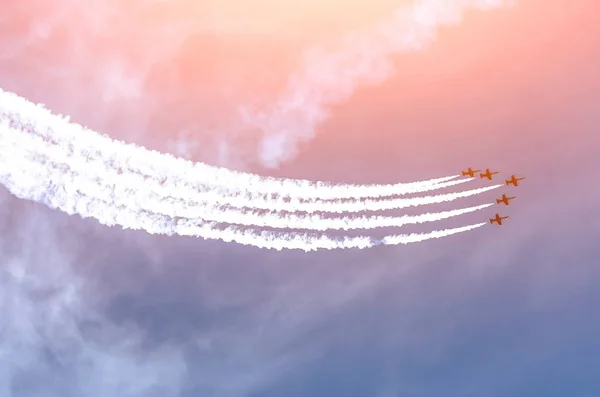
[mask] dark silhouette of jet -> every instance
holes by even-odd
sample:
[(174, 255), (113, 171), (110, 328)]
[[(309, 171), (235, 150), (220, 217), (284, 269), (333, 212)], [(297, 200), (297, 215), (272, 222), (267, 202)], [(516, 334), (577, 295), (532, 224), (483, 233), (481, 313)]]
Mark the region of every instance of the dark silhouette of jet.
[(485, 177), (489, 179), (490, 180), (492, 180), (492, 175), (498, 174), (500, 172), (493, 172), (488, 168), (487, 168), (485, 173), (480, 173), (480, 178), (484, 178)]
[(474, 177), (474, 173), (482, 171), (480, 170), (473, 170), (470, 166), (467, 171), (462, 171), (462, 176), (467, 176)]
[(497, 213), (495, 217), (496, 218), (490, 218), (489, 220), (492, 225), (495, 221), (499, 226), (502, 226), (502, 220), (505, 219), (509, 218), (509, 216), (502, 217)]
[(501, 199), (496, 199), (498, 205), (499, 204), (503, 203), (508, 206), (509, 205), (509, 201), (517, 197), (508, 197), (504, 194), (503, 194)]
[(505, 180), (506, 185), (512, 184), (516, 187), (518, 187), (518, 181), (525, 179), (524, 177), (517, 178), (514, 174), (513, 174), (509, 180)]

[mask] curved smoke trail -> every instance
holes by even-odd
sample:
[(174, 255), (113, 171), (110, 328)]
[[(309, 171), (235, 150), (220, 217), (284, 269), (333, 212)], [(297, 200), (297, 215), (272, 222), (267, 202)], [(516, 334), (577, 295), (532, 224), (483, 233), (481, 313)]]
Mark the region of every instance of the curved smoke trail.
[[(7, 128), (2, 131), (2, 143), (13, 167), (17, 166), (22, 159), (29, 159), (42, 164), (48, 169), (58, 171), (53, 177), (63, 180), (70, 179), (70, 185), (77, 186), (78, 193), (117, 205), (123, 205), (132, 210), (145, 211), (174, 218), (200, 219), (204, 220), (245, 226), (266, 227), (283, 229), (332, 230), (369, 229), (387, 227), (400, 227), (404, 225), (437, 221), (487, 208), (494, 204), (488, 204), (436, 213), (397, 217), (372, 216), (331, 218), (315, 215), (280, 214), (271, 212), (262, 213), (255, 211), (241, 211), (234, 209), (216, 211), (210, 207), (194, 206), (184, 202), (175, 203), (146, 190), (143, 184), (133, 183), (127, 174), (118, 174), (106, 175), (103, 181), (89, 172), (89, 164), (85, 162), (69, 162), (64, 153), (31, 135), (12, 128)], [(18, 168), (28, 168), (27, 163)], [(72, 167), (75, 163), (79, 167)]]
[[(115, 140), (90, 130), (78, 124), (70, 122), (68, 117), (53, 114), (41, 105), (36, 105), (17, 95), (0, 89), (0, 117), (10, 120), (14, 123), (33, 126), (32, 132), (55, 144), (65, 146), (85, 157), (100, 157), (112, 166), (125, 170), (134, 170), (146, 177), (163, 180), (163, 185), (171, 188), (177, 185), (186, 185), (189, 191), (194, 191), (210, 185), (221, 186), (228, 194), (232, 190), (237, 192), (267, 194), (277, 194), (284, 197), (331, 199), (393, 196), (435, 190), (467, 181), (463, 180), (444, 185), (440, 185), (458, 177), (458, 175), (417, 182), (381, 185), (332, 185), (326, 182), (265, 177), (243, 172), (234, 171), (201, 163), (196, 163), (152, 150)], [(178, 175), (176, 180), (168, 179), (174, 175)]]
[[(300, 249), (308, 251), (318, 249), (366, 248), (378, 245), (399, 244), (443, 236), (469, 230), (482, 224), (421, 234), (393, 235), (375, 241), (367, 236), (334, 238), (326, 235), (261, 231), (230, 226), (224, 229), (219, 229), (219, 224), (231, 222), (240, 223), (236, 217), (217, 217), (211, 220), (204, 219), (200, 216), (189, 218), (156, 213), (165, 207), (144, 207), (143, 202), (147, 197), (121, 189), (123, 180), (113, 179), (112, 186), (99, 184), (86, 176), (85, 161), (78, 170), (71, 170), (69, 163), (69, 158), (54, 145), (15, 128), (15, 121), (3, 118), (0, 127), (0, 164), (2, 171), (0, 180), (11, 192), (19, 197), (41, 202), (53, 208), (85, 217), (92, 217), (106, 225), (120, 225), (125, 228), (142, 229), (152, 233), (173, 234), (204, 237), (274, 249)], [(420, 220), (444, 219), (448, 214), (425, 214)], [(368, 220), (386, 226), (392, 218), (379, 217)], [(450, 216), (456, 216), (461, 212), (471, 212), (485, 207), (486, 205), (453, 212)], [(406, 224), (406, 218), (396, 218), (393, 222)], [(43, 120), (35, 120), (39, 129), (43, 124)], [(350, 218), (344, 218), (341, 222), (350, 222)], [(335, 221), (334, 227), (340, 227), (339, 221)], [(127, 175), (127, 170), (121, 170), (122, 174)], [(383, 227), (373, 223), (373, 227)], [(135, 162), (136, 158), (128, 160)], [(70, 161), (71, 165), (77, 162)], [(118, 158), (118, 152), (114, 156)]]
[[(18, 140), (20, 146), (29, 148), (39, 156), (45, 156), (54, 163), (60, 163), (90, 177), (100, 184), (111, 181), (118, 185), (131, 187), (130, 196), (145, 196), (146, 204), (169, 209), (167, 215), (185, 217), (200, 217), (206, 220), (224, 219), (228, 215), (238, 220), (237, 224), (274, 227), (282, 227), (280, 222), (289, 222), (287, 227), (321, 230), (332, 228), (344, 229), (398, 226), (413, 222), (413, 218), (404, 221), (381, 217), (379, 221), (374, 223), (373, 217), (328, 219), (323, 222), (323, 217), (316, 215), (281, 215), (266, 213), (262, 214), (236, 210), (240, 208), (281, 212), (350, 212), (377, 211), (451, 201), (461, 198), (479, 194), (503, 186), (496, 185), (454, 193), (450, 193), (433, 196), (380, 200), (319, 202), (310, 202), (292, 201), (288, 202), (261, 200), (254, 198), (220, 195), (216, 192), (207, 191), (205, 196), (211, 196), (207, 199), (196, 201), (197, 197), (188, 193), (180, 194), (181, 186), (170, 190), (160, 184), (151, 184), (152, 178), (144, 178), (136, 172), (124, 172), (114, 168), (107, 168), (105, 162), (98, 158), (77, 156), (73, 151), (65, 150), (65, 146), (52, 145), (34, 135), (18, 133), (13, 139)], [(416, 223), (420, 219), (431, 219), (431, 216), (423, 218), (414, 218)], [(18, 124), (14, 123), (13, 128)]]
[(330, 249), (368, 248), (380, 245), (398, 245), (451, 235), (483, 226), (484, 223), (420, 234), (392, 235), (377, 240), (367, 236), (331, 238), (331, 236), (292, 232), (288, 233), (243, 229), (233, 226), (220, 229), (218, 222), (209, 222), (200, 220), (178, 218), (132, 209), (126, 206), (82, 194), (80, 190), (81, 184), (79, 180), (55, 165), (36, 158), (36, 155), (18, 146), (18, 141), (13, 140), (15, 133), (5, 121), (0, 126), (0, 183), (7, 187), (12, 194), (20, 198), (40, 202), (54, 209), (58, 209), (71, 215), (75, 214), (96, 219), (101, 223), (108, 226), (119, 225), (127, 229), (143, 230), (152, 234), (158, 234), (200, 237), (276, 250), (295, 249), (310, 251), (321, 249)]

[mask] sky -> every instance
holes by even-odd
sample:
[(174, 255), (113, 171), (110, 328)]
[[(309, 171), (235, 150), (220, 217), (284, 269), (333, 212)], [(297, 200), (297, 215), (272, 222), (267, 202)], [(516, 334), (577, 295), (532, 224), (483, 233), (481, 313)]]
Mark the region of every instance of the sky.
[[(408, 2), (372, 1), (349, 6), (340, 1), (172, 2), (93, 0), (87, 8), (72, 0), (56, 6), (41, 0), (26, 0), (5, 5), (0, 20), (0, 86), (113, 137), (213, 164), (270, 175), (350, 183), (389, 183), (449, 175), (470, 166), (498, 169), (503, 177), (515, 173), (526, 176), (506, 214), (511, 216), (503, 227), (488, 227), (448, 238), (404, 246), (333, 252), (274, 252), (198, 239), (147, 235), (143, 232), (110, 228), (13, 197), (4, 188), (0, 190), (0, 396), (153, 396), (212, 397), (347, 396), (352, 397), (597, 396), (600, 391), (600, 315), (597, 311), (600, 249), (594, 240), (600, 230), (600, 218), (594, 214), (600, 189), (595, 159), (600, 149), (598, 102), (600, 98), (600, 28), (593, 17), (600, 11), (596, 1), (522, 0), (496, 10), (467, 12), (459, 24), (442, 28), (427, 47), (389, 57), (390, 73), (327, 106), (328, 116), (316, 125), (313, 135), (294, 144), (288, 157), (265, 157), (261, 132), (247, 124), (248, 109), (266, 109), (285, 91), (291, 75), (312, 83), (302, 67), (324, 48), (334, 48), (348, 32), (367, 31)], [(476, 222), (482, 213), (464, 216)]]

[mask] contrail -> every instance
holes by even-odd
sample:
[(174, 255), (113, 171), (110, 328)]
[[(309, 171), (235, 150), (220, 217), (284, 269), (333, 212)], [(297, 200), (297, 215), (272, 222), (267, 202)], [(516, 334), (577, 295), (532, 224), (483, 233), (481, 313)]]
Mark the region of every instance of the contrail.
[(103, 181), (89, 176), (88, 164), (84, 162), (78, 163), (74, 162), (78, 167), (66, 164), (65, 154), (38, 138), (5, 125), (0, 134), (5, 153), (6, 161), (14, 167), (26, 169), (31, 167), (30, 162), (35, 160), (54, 174), (45, 178), (51, 180), (61, 180), (63, 188), (68, 188), (81, 195), (116, 205), (122, 205), (133, 211), (141, 211), (176, 218), (198, 219), (244, 226), (277, 228), (282, 229), (299, 229), (323, 231), (334, 230), (370, 229), (388, 227), (400, 227), (405, 225), (437, 221), (477, 211), (493, 205), (492, 203), (442, 212), (396, 217), (374, 216), (328, 218), (317, 214), (312, 215), (283, 214), (270, 212), (242, 211), (236, 209), (222, 210), (215, 210), (209, 207), (191, 206), (184, 202), (175, 203), (146, 190), (139, 181), (133, 182), (124, 175), (115, 174)]
[(84, 218), (91, 217), (108, 226), (118, 225), (127, 229), (144, 230), (149, 233), (200, 237), (277, 250), (294, 249), (309, 251), (320, 249), (342, 249), (357, 248), (362, 249), (380, 245), (406, 244), (433, 238), (439, 238), (480, 227), (484, 223), (420, 234), (398, 235), (387, 236), (382, 239), (374, 239), (367, 236), (334, 238), (330, 236), (301, 233), (283, 233), (240, 228), (235, 226), (219, 229), (219, 223), (171, 217), (144, 211), (135, 211), (126, 206), (91, 198), (76, 191), (77, 183), (69, 183), (62, 174), (63, 170), (51, 167), (35, 159), (35, 153), (17, 151), (18, 147), (13, 141), (16, 131), (4, 122), (0, 124), (0, 183), (7, 187), (12, 194), (20, 198), (39, 202), (72, 215), (77, 214)]
[[(174, 159), (167, 155), (163, 155), (138, 147), (102, 137), (73, 123), (69, 123), (43, 108), (39, 108), (26, 100), (11, 93), (4, 93), (31, 108), (43, 110), (36, 115), (38, 119), (24, 120), (19, 114), (11, 113), (10, 117), (4, 116), (13, 127), (23, 127), (29, 132), (43, 131), (36, 136), (42, 135), (47, 145), (41, 148), (50, 150), (53, 141), (55, 150), (64, 150), (66, 161), (71, 165), (75, 163), (85, 163), (86, 173), (96, 173), (98, 177), (105, 179), (112, 168), (112, 179), (116, 171), (130, 179), (127, 181), (142, 190), (149, 189), (160, 196), (183, 200), (190, 205), (206, 207), (210, 202), (215, 210), (225, 210), (224, 206), (295, 212), (301, 211), (310, 213), (319, 212), (330, 212), (335, 213), (350, 212), (375, 211), (452, 201), (456, 199), (478, 194), (500, 187), (499, 185), (462, 192), (433, 196), (380, 200), (368, 199), (364, 201), (356, 200), (345, 202), (338, 200), (329, 202), (317, 200), (304, 201), (295, 199), (287, 200), (259, 196), (220, 193), (213, 190), (198, 190), (199, 185), (184, 181), (180, 182), (180, 174), (175, 177), (166, 173), (173, 170), (159, 168), (163, 159)], [(93, 143), (93, 139), (76, 139), (79, 135), (71, 134), (69, 138), (55, 143), (54, 135), (65, 138), (59, 132), (47, 127), (57, 120), (64, 123), (61, 127), (65, 130), (75, 130), (100, 139), (102, 144), (97, 145), (114, 155), (107, 160), (103, 157), (105, 152), (98, 149), (78, 150), (78, 146), (86, 142)], [(152, 164), (155, 173), (162, 176), (157, 177), (148, 172), (149, 175), (142, 175), (138, 169), (148, 153), (159, 155)], [(436, 185), (412, 190), (427, 190), (453, 186), (473, 180), (472, 178), (443, 182), (448, 177), (438, 179)], [(6, 109), (10, 104), (3, 103), (1, 109)], [(0, 94), (0, 100), (7, 97)]]
[[(304, 212), (310, 213), (319, 212), (341, 213), (348, 212), (379, 211), (446, 202), (483, 193), (504, 186), (500, 184), (461, 192), (443, 194), (432, 196), (378, 200), (368, 199), (363, 201), (355, 200), (345, 202), (341, 200), (331, 201), (317, 201), (305, 202), (297, 200), (284, 201), (280, 200), (271, 200), (260, 197), (243, 197), (236, 195), (221, 195), (213, 191), (203, 191), (200, 197), (188, 191), (180, 192), (181, 186), (169, 189), (159, 183), (151, 183), (153, 180), (134, 172), (124, 173), (116, 168), (107, 168), (105, 162), (100, 159), (79, 156), (61, 146), (52, 145), (47, 142), (29, 134), (19, 133), (17, 136), (23, 147), (33, 148), (38, 155), (46, 155), (51, 161), (64, 163), (71, 168), (83, 172), (89, 177), (94, 176), (101, 183), (119, 180), (122, 186), (135, 186), (135, 192), (131, 193), (147, 196), (147, 200), (159, 200), (161, 206), (168, 202), (176, 209), (176, 204), (180, 208), (197, 213), (204, 211), (220, 212), (231, 211), (228, 207), (257, 209), (269, 211)], [(175, 212), (174, 216), (189, 216), (182, 212)]]
[[(292, 200), (288, 202), (274, 200), (239, 197), (241, 196), (220, 195), (215, 192), (207, 192), (208, 194), (198, 201), (179, 198), (177, 192), (169, 192), (162, 189), (156, 189), (137, 183), (138, 178), (130, 179), (132, 185), (140, 186), (140, 191), (146, 192), (151, 197), (157, 197), (162, 201), (183, 205), (191, 209), (210, 208), (216, 211), (225, 211), (230, 208), (243, 209), (250, 209), (280, 212), (301, 212), (312, 214), (317, 212), (334, 214), (392, 210), (454, 201), (458, 199), (478, 195), (501, 187), (504, 185), (495, 185), (458, 192), (429, 196), (405, 198), (392, 198), (376, 200), (372, 199), (343, 201), (339, 200), (325, 202), (321, 201), (307, 202)], [(106, 178), (98, 178), (103, 181)]]
[[(30, 133), (35, 134), (57, 145), (63, 145), (85, 157), (97, 157), (124, 171), (131, 170), (150, 178), (161, 180), (165, 187), (172, 188), (177, 185), (179, 190), (182, 185), (187, 185), (191, 191), (206, 189), (206, 185), (216, 185), (228, 192), (234, 191), (247, 193), (274, 194), (284, 197), (311, 199), (338, 199), (380, 197), (400, 195), (429, 191), (470, 181), (474, 178), (452, 181), (460, 175), (449, 176), (426, 181), (381, 185), (352, 185), (346, 184), (334, 185), (324, 182), (267, 177), (196, 163), (135, 145), (112, 139), (69, 121), (68, 117), (53, 114), (41, 105), (37, 105), (15, 94), (0, 89), (0, 117), (22, 126), (32, 125)], [(174, 175), (179, 177), (175, 180), (168, 179)]]
[(303, 233), (282, 233), (230, 227), (219, 229), (217, 222), (206, 222), (172, 218), (165, 216), (132, 210), (124, 206), (116, 206), (69, 191), (50, 175), (51, 170), (34, 161), (29, 161), (28, 168), (16, 168), (3, 156), (0, 160), (0, 182), (14, 195), (20, 198), (39, 202), (72, 215), (77, 214), (83, 218), (92, 218), (107, 226), (120, 226), (126, 229), (143, 230), (151, 234), (190, 236), (254, 246), (259, 248), (276, 250), (291, 249), (307, 251), (314, 251), (320, 249), (363, 249), (381, 245), (392, 245), (407, 244), (451, 235), (475, 229), (487, 223), (481, 223), (426, 233), (418, 233), (386, 236), (381, 239), (374, 239), (367, 236), (334, 238), (329, 236)]
[(392, 18), (384, 21), (369, 30), (354, 32), (344, 37), (339, 44), (338, 48), (330, 52), (326, 49), (318, 47), (307, 53), (301, 70), (290, 79), (287, 87), (276, 104), (264, 112), (256, 112), (247, 108), (243, 108), (242, 115), (246, 120), (264, 133), (260, 153), (262, 163), (268, 167), (275, 167), (280, 163), (294, 157), (299, 143), (310, 139), (315, 135), (316, 127), (328, 118), (327, 107), (345, 100), (361, 85), (378, 84), (393, 73), (393, 67), (389, 57), (396, 53), (419, 50), (434, 42), (438, 27), (454, 25), (461, 21), (463, 12), (469, 8), (488, 10), (507, 4), (513, 4), (514, 0), (421, 0), (397, 10)]

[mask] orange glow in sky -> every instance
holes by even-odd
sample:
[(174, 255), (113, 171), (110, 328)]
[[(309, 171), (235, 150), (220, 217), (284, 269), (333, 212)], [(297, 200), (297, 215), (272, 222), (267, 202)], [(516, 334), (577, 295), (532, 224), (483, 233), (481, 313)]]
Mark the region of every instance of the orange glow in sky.
[[(123, 139), (198, 160), (239, 169), (255, 168), (265, 163), (265, 152), (275, 157), (274, 165), (283, 166), (294, 161), (314, 163), (322, 147), (328, 147), (329, 162), (344, 158), (349, 149), (342, 147), (356, 136), (392, 140), (408, 147), (423, 147), (424, 140), (467, 139), (472, 148), (481, 143), (471, 137), (479, 127), (477, 117), (501, 115), (513, 109), (526, 109), (529, 103), (499, 103), (510, 94), (525, 98), (551, 77), (546, 66), (566, 64), (565, 48), (587, 43), (591, 38), (575, 36), (597, 5), (525, 0), (486, 11), (465, 10), (459, 23), (428, 29), (421, 48), (390, 50), (389, 35), (407, 36), (406, 23), (387, 30), (387, 44), (376, 29), (394, 18), (394, 12), (421, 1), (378, 1), (346, 3), (339, 1), (281, 1), (157, 2), (98, 0), (84, 6), (76, 0), (61, 2), (61, 7), (46, 7), (42, 1), (30, 0), (32, 7), (6, 6), (11, 18), (1, 25), (7, 40), (0, 55), (4, 74), (3, 87), (49, 106), (96, 130)], [(442, 2), (443, 7), (429, 9), (421, 18), (426, 21), (447, 12), (449, 2)], [(441, 150), (435, 157), (437, 163), (453, 153)], [(454, 125), (464, 125), (451, 133), (447, 129)], [(370, 164), (381, 158), (371, 153)], [(395, 146), (379, 145), (380, 152)], [(267, 130), (277, 132), (271, 140)]]

